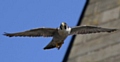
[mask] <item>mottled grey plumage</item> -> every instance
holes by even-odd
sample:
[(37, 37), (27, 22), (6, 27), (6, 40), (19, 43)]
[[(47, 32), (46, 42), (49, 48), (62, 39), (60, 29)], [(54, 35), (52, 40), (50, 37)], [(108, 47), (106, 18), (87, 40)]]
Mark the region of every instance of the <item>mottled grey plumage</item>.
[(107, 33), (115, 31), (118, 29), (111, 29), (98, 27), (92, 26), (78, 26), (71, 28), (64, 22), (62, 22), (59, 28), (40, 28), (28, 30), (23, 32), (13, 33), (4, 33), (5, 36), (14, 37), (12, 36), (16, 37), (18, 36), (22, 37), (20, 36), (27, 37), (41, 37), (39, 36), (48, 37), (53, 37), (53, 38), (49, 44), (45, 47), (44, 48), (44, 49), (48, 49), (55, 48), (55, 47), (59, 49), (60, 49), (60, 48), (64, 42), (64, 41), (68, 35), (72, 35), (83, 34), (95, 33), (104, 32), (109, 32)]

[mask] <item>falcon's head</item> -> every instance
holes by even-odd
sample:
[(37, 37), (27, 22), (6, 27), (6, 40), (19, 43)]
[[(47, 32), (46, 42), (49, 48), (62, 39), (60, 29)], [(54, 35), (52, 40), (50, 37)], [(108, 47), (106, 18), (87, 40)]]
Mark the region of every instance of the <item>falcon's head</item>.
[(68, 27), (66, 23), (64, 22), (63, 21), (60, 25), (60, 29), (62, 30), (66, 30)]

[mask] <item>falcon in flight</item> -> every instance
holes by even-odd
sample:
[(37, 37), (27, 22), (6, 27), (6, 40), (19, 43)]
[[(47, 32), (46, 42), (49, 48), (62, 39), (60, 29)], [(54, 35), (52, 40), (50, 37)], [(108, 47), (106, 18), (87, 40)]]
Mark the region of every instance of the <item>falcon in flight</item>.
[(92, 26), (77, 26), (72, 28), (68, 26), (65, 22), (63, 22), (61, 23), (59, 28), (38, 28), (25, 31), (21, 32), (13, 33), (4, 33), (5, 36), (12, 37), (19, 37), (17, 36), (24, 37), (41, 37), (39, 36), (48, 37), (53, 37), (53, 38), (50, 43), (46, 46), (43, 48), (46, 49), (56, 48), (60, 49), (60, 48), (64, 42), (64, 41), (68, 35), (72, 35), (83, 34), (98, 33), (103, 32), (108, 32), (108, 33), (118, 30), (116, 29), (111, 29), (98, 27)]

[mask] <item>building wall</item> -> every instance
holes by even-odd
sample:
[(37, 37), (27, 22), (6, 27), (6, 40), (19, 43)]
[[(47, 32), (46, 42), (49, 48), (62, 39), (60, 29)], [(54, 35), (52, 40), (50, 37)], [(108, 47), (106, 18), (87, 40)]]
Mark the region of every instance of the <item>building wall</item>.
[[(80, 35), (76, 36), (75, 40), (74, 41), (73, 46), (72, 48), (67, 62), (120, 62), (120, 31), (115, 31), (117, 32), (107, 33), (94, 34)], [(90, 0), (87, 8), (85, 12), (85, 13), (84, 17), (82, 21), (82, 25), (90, 25), (103, 27), (108, 28), (115, 28), (120, 29), (120, 0)]]

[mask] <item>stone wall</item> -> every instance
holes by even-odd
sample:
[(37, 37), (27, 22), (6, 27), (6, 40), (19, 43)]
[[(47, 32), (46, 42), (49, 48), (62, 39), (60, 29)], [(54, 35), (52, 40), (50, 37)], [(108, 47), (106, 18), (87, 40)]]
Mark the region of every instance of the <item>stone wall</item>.
[[(80, 35), (76, 36), (75, 40), (74, 41), (73, 47), (72, 48), (67, 62), (120, 62), (120, 31), (115, 31), (117, 32), (107, 33), (94, 34)], [(82, 21), (82, 25), (87, 25), (98, 26), (108, 28), (115, 28), (120, 29), (120, 0), (90, 0), (87, 8), (85, 12), (85, 13), (84, 17)]]

